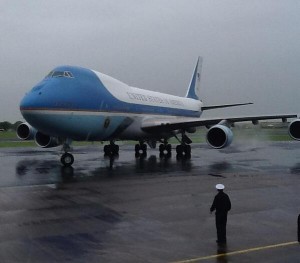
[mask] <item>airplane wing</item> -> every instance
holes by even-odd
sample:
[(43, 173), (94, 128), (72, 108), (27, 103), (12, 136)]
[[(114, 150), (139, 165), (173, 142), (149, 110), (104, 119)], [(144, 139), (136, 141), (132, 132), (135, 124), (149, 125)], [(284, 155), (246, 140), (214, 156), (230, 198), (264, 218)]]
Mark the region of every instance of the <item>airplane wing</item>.
[(205, 106), (201, 107), (201, 109), (202, 111), (214, 109), (224, 108), (231, 107), (241, 106), (254, 104), (251, 102), (247, 102), (249, 103), (245, 103), (229, 104), (219, 105), (209, 106)]
[(217, 124), (221, 122), (226, 122), (227, 125), (232, 126), (234, 123), (239, 122), (252, 121), (253, 124), (257, 124), (259, 120), (263, 120), (282, 119), (283, 122), (286, 122), (288, 118), (296, 118), (298, 114), (287, 114), (285, 115), (276, 115), (254, 116), (237, 117), (219, 118), (208, 118), (210, 119), (201, 118), (197, 119), (193, 118), (178, 118), (173, 120), (167, 119), (146, 119), (142, 124), (142, 130), (146, 132), (152, 133), (161, 132), (169, 132), (175, 130), (185, 130), (190, 128), (203, 126), (210, 127)]

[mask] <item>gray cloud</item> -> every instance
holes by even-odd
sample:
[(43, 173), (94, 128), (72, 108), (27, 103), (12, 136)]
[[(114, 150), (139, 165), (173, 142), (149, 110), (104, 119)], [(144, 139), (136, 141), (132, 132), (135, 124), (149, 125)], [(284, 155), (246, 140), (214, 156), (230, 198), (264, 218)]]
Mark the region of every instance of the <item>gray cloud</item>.
[(300, 2), (291, 0), (217, 1), (182, 0), (172, 1), (163, 0), (145, 1), (135, 0), (121, 1), (71, 0), (49, 1), (35, 1), (1, 0), (0, 5), (0, 67), (1, 71), (0, 86), (0, 119), (13, 121), (21, 119), (18, 107), (20, 99), (33, 85), (39, 81), (55, 66), (67, 64), (83, 66), (103, 72), (134, 86), (183, 96), (190, 79), (198, 54), (204, 57), (201, 98), (207, 104), (217, 104), (253, 101), (256, 106), (252, 106), (211, 112), (210, 115), (239, 114), (265, 114), (298, 112), (298, 105), (300, 76), (299, 71), (300, 51)]

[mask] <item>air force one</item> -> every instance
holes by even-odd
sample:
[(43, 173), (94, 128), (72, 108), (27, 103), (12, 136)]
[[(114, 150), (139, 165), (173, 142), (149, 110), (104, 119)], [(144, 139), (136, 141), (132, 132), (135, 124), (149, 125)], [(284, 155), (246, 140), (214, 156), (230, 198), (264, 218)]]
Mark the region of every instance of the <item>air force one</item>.
[(285, 122), (287, 118), (297, 117), (294, 115), (285, 115), (238, 117), (222, 119), (218, 118), (203, 119), (199, 117), (203, 111), (213, 109), (245, 105), (250, 103), (246, 103), (205, 106), (199, 98), (199, 92), (202, 63), (202, 58), (199, 56), (185, 97), (181, 97), (132, 87), (120, 81), (102, 73), (93, 70), (71, 66), (61, 66), (54, 69), (23, 98), (20, 104), (20, 110), (26, 122), (19, 125), (17, 132), (18, 137), (23, 140), (34, 139), (38, 146), (46, 148), (62, 145), (63, 153), (61, 157), (61, 162), (65, 167), (73, 164), (74, 158), (70, 151), (70, 145), (72, 141), (105, 141), (110, 142), (104, 148), (104, 153), (109, 156), (118, 155), (119, 147), (115, 142), (121, 140), (133, 140), (138, 142), (135, 146), (136, 157), (140, 155), (146, 156), (147, 145), (154, 149), (159, 142), (159, 150), (161, 155), (170, 155), (172, 147), (167, 141), (172, 137), (178, 138), (179, 144), (176, 148), (177, 156), (191, 157), (191, 140), (187, 134), (195, 132), (197, 126), (205, 126), (209, 129), (206, 136), (207, 142), (211, 147), (219, 149), (231, 145), (233, 134), (231, 128), (235, 122), (251, 121), (255, 124), (258, 120), (273, 119), (281, 119)]

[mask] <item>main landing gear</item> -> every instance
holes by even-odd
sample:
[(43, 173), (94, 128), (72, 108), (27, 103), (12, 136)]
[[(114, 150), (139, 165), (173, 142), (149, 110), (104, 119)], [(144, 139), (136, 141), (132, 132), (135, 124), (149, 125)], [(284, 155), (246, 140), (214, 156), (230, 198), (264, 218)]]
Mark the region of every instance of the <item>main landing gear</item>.
[(120, 146), (116, 145), (112, 140), (109, 145), (105, 145), (104, 148), (104, 155), (106, 156), (110, 156), (110, 157), (119, 155), (119, 147)]
[[(182, 137), (181, 141), (176, 135), (175, 138), (181, 143), (176, 148), (177, 158), (191, 158), (191, 147), (189, 144), (193, 142), (182, 132)], [(62, 149), (64, 153), (61, 157), (61, 162), (63, 166), (67, 167), (72, 165), (74, 161), (73, 155), (68, 151), (72, 150), (70, 146), (71, 142), (70, 140), (66, 140), (64, 144)], [(118, 156), (119, 152), (119, 146), (114, 143), (114, 141), (110, 141), (110, 144), (104, 146), (104, 155), (111, 157)], [(171, 153), (172, 149), (171, 144), (170, 145), (165, 138), (159, 146), (160, 157), (171, 157)], [(138, 159), (138, 157), (147, 157), (147, 144), (140, 140), (139, 144), (135, 144), (135, 155)], [(155, 148), (155, 144), (153, 147), (150, 143), (151, 148)]]
[(135, 156), (136, 158), (141, 157), (146, 157), (147, 155), (147, 144), (143, 143), (145, 142), (140, 142), (140, 143), (135, 145)]
[[(147, 155), (147, 144), (141, 141), (140, 143), (135, 145), (135, 154), (136, 158), (141, 157), (146, 157)], [(171, 144), (168, 144), (166, 140), (165, 142), (159, 145), (159, 147), (160, 157), (171, 156), (171, 152), (172, 148), (171, 149)]]
[(164, 142), (165, 143), (160, 144), (159, 147), (160, 156), (161, 158), (166, 157), (171, 157), (171, 153), (172, 149), (171, 144), (168, 143), (166, 139)]
[(189, 145), (183, 144), (181, 144), (177, 146), (176, 149), (177, 157), (183, 157), (190, 158), (191, 156), (191, 146)]
[(177, 159), (185, 158), (188, 159), (191, 157), (191, 148), (190, 144), (192, 143), (191, 139), (183, 132), (182, 133), (182, 137), (181, 141), (176, 135), (176, 138), (180, 143), (181, 144), (176, 147)]
[(70, 142), (64, 142), (62, 150), (63, 148), (64, 153), (61, 157), (61, 162), (63, 165), (63, 166), (67, 167), (72, 165), (74, 161), (74, 158), (72, 154), (67, 151), (71, 151)]
[[(189, 144), (193, 143), (192, 142), (183, 131), (182, 133), (182, 137), (180, 140), (176, 135), (175, 137), (179, 142), (181, 144), (176, 147), (177, 158), (187, 158), (187, 159), (191, 157), (191, 147)], [(166, 138), (161, 140), (161, 144), (159, 146), (159, 153), (161, 158), (165, 157), (167, 158), (171, 157), (172, 148), (171, 144), (169, 144)], [(141, 157), (146, 157), (147, 155), (147, 145), (145, 142), (141, 141), (139, 142), (140, 143), (135, 145), (135, 154), (136, 158)], [(153, 148), (155, 147), (150, 147)]]

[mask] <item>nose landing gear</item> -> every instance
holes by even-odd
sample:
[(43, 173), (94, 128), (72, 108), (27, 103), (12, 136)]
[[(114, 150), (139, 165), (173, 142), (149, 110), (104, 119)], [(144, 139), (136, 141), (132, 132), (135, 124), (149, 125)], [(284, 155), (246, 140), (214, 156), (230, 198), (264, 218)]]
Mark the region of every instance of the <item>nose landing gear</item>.
[(74, 162), (74, 158), (72, 154), (65, 152), (67, 153), (64, 153), (61, 157), (61, 162), (64, 166), (68, 167), (66, 166), (71, 166), (73, 163)]
[(63, 148), (61, 149), (65, 152), (64, 153), (61, 157), (61, 164), (62, 162), (63, 166), (68, 167), (72, 165), (74, 161), (74, 158), (72, 154), (67, 151), (70, 151), (71, 150), (70, 143), (72, 142), (68, 141), (63, 144)]

